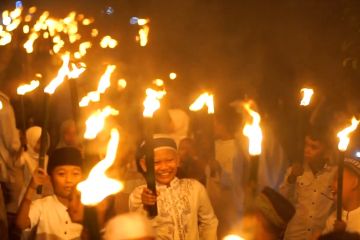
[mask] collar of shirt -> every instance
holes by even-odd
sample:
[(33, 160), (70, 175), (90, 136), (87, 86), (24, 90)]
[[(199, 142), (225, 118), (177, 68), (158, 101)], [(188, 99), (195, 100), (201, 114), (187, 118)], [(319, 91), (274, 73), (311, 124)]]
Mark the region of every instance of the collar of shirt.
[(52, 195), (55, 201), (58, 206), (57, 205), (58, 208), (63, 210), (66, 211), (67, 211), (68, 208), (62, 203), (61, 203), (55, 194)]
[[(316, 175), (320, 175), (326, 172), (330, 172), (333, 168), (333, 166), (327, 163), (326, 163), (322, 169), (315, 174), (312, 175), (318, 176)], [(313, 173), (309, 165), (307, 164), (305, 164), (304, 169), (306, 171), (311, 171), (309, 172)]]
[(161, 184), (157, 182), (156, 185), (157, 188), (162, 189), (170, 187), (174, 187), (174, 186), (178, 185), (180, 180), (176, 177), (170, 182), (169, 186), (164, 184)]

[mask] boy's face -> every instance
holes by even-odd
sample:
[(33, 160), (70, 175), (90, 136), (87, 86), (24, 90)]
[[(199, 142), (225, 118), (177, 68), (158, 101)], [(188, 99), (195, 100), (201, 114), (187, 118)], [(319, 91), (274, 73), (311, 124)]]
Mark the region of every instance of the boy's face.
[(82, 172), (80, 167), (72, 165), (65, 165), (56, 167), (55, 168), (52, 172), (51, 177), (52, 184), (54, 189), (54, 193), (58, 196), (65, 198), (69, 197), (72, 192), (75, 188), (78, 183), (82, 180)]
[(156, 181), (161, 184), (168, 185), (175, 178), (177, 171), (177, 170), (179, 163), (178, 156), (176, 151), (171, 149), (160, 149), (154, 151), (154, 159), (155, 177)]
[(308, 136), (306, 136), (305, 141), (304, 154), (304, 158), (308, 163), (313, 162), (320, 160), (321, 160), (324, 158), (325, 148), (324, 144), (317, 140), (314, 140), (312, 139)]

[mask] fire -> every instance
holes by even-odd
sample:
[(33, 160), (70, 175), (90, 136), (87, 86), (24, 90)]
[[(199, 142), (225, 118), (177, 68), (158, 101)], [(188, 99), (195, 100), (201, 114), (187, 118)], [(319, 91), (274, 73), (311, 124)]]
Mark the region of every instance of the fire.
[(106, 157), (95, 165), (90, 172), (88, 178), (77, 185), (77, 189), (81, 192), (81, 202), (85, 205), (89, 205), (93, 206), (97, 204), (107, 197), (107, 196), (115, 194), (119, 192), (123, 189), (123, 184), (119, 181), (110, 178), (106, 175), (105, 171), (111, 167), (115, 160), (119, 142), (120, 137), (119, 133), (117, 129), (111, 129), (111, 137), (107, 147)]
[(64, 81), (67, 76), (69, 72), (69, 66), (68, 68), (70, 58), (70, 54), (68, 52), (62, 56), (63, 63), (61, 67), (58, 72), (58, 75), (45, 87), (44, 92), (49, 94), (53, 94), (58, 86)]
[(69, 79), (75, 79), (79, 77), (86, 69), (86, 64), (81, 62), (79, 65), (81, 66), (79, 67), (77, 67), (76, 64), (72, 63), (71, 65), (73, 70), (69, 71), (68, 75)]
[(1, 100), (0, 101), (0, 110), (3, 109), (3, 104)]
[(153, 82), (156, 86), (161, 87), (165, 86), (164, 85), (164, 81), (161, 79), (155, 79)]
[(352, 122), (351, 126), (349, 126), (342, 130), (343, 131), (338, 132), (337, 137), (339, 138), (338, 149), (341, 151), (345, 152), (347, 149), (348, 145), (350, 142), (349, 134), (356, 130), (357, 127), (359, 123), (359, 119), (358, 121), (355, 117), (353, 117), (351, 122)]
[(77, 59), (79, 59), (84, 56), (86, 55), (87, 51), (87, 49), (91, 48), (92, 45), (91, 42), (87, 41), (88, 42), (84, 42), (79, 45), (79, 51), (74, 53), (74, 57)]
[(146, 97), (143, 103), (144, 108), (143, 115), (145, 117), (149, 118), (153, 117), (154, 112), (158, 110), (160, 107), (160, 99), (161, 99), (165, 96), (166, 92), (165, 90), (157, 91), (153, 89), (149, 88), (147, 88), (146, 91)]
[(95, 139), (98, 134), (104, 127), (105, 123), (105, 119), (109, 116), (115, 116), (119, 114), (119, 112), (115, 109), (107, 105), (104, 109), (100, 110), (98, 110), (89, 117), (86, 122), (86, 129), (84, 134), (84, 138), (87, 139)]
[(206, 105), (208, 109), (208, 114), (214, 114), (214, 99), (213, 95), (206, 92), (202, 94), (190, 105), (189, 109), (192, 111), (198, 111), (200, 110)]
[(138, 32), (139, 36), (137, 36), (136, 40), (140, 42), (140, 46), (144, 47), (145, 46), (147, 45), (148, 41), (148, 36), (150, 29), (147, 25), (143, 25), (145, 26), (142, 26), (140, 30)]
[(253, 110), (252, 110), (249, 102), (245, 103), (244, 103), (243, 107), (252, 118), (252, 124), (246, 123), (243, 129), (243, 133), (249, 140), (249, 154), (253, 156), (260, 155), (261, 153), (262, 133), (262, 131), (260, 125), (261, 118), (259, 114)]
[(303, 97), (300, 104), (302, 106), (308, 106), (310, 104), (311, 98), (314, 93), (313, 89), (306, 88), (302, 88), (304, 89), (301, 89), (301, 93), (303, 94)]
[(237, 235), (231, 234), (232, 235), (228, 235), (223, 238), (223, 240), (245, 240), (245, 239)]
[(103, 48), (114, 48), (116, 47), (118, 43), (115, 39), (111, 38), (111, 36), (107, 36), (103, 37), (103, 38), (100, 43), (100, 46)]
[(119, 79), (118, 82), (118, 87), (119, 89), (123, 89), (126, 88), (127, 84), (126, 80), (124, 79)]
[(116, 68), (116, 66), (114, 65), (108, 65), (104, 74), (102, 75), (98, 85), (98, 87), (96, 91), (89, 92), (86, 96), (82, 98), (79, 104), (80, 108), (81, 107), (89, 106), (87, 105), (91, 102), (98, 102), (100, 99), (100, 94), (101, 94), (105, 93), (106, 89), (110, 87), (111, 83), (110, 79), (112, 74)]
[(25, 94), (34, 90), (40, 85), (40, 82), (37, 80), (33, 80), (28, 84), (22, 85), (17, 88), (17, 94), (20, 95), (25, 95)]
[(177, 75), (177, 74), (173, 72), (169, 74), (169, 78), (172, 80), (176, 79)]

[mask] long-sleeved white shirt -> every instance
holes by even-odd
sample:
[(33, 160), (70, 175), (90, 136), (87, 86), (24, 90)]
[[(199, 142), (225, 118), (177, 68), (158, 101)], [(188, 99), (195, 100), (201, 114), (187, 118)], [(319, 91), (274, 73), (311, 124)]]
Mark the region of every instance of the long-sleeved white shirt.
[(13, 168), (15, 160), (16, 153), (20, 148), (21, 144), (20, 142), (19, 133), (16, 127), (15, 115), (9, 99), (5, 94), (0, 91), (0, 100), (2, 103), (3, 107), (0, 111), (0, 181), (6, 182), (11, 181), (10, 177), (8, 174), (8, 168)]
[(292, 184), (288, 183), (287, 179), (291, 172), (291, 168), (288, 169), (284, 181), (280, 187), (280, 192), (293, 203), (296, 209), (296, 213), (289, 223), (285, 233), (285, 239), (298, 240), (303, 240), (310, 239), (313, 233), (323, 229), (327, 218), (333, 209), (334, 202), (331, 198), (331, 185), (334, 179), (336, 171), (336, 167), (327, 165), (315, 175), (307, 165), (305, 165), (303, 175), (297, 177), (296, 183)]
[[(158, 214), (155, 218), (151, 219), (153, 226), (156, 231), (157, 239), (166, 240), (216, 240), (218, 220), (217, 220), (205, 189), (202, 184), (192, 179), (181, 179), (175, 178), (168, 186), (157, 184), (157, 191), (160, 193), (157, 199)], [(129, 200), (129, 207), (130, 211), (137, 211), (146, 214), (141, 199), (141, 195), (145, 186), (145, 185), (136, 188), (131, 194)]]
[[(360, 233), (360, 207), (357, 208), (351, 211), (347, 211), (343, 210), (342, 213), (342, 219), (346, 224), (346, 231), (351, 232), (355, 232)], [(323, 232), (323, 233), (327, 233), (333, 231), (334, 229), (334, 225), (336, 218), (336, 211), (331, 214), (329, 218), (327, 219), (325, 228)]]

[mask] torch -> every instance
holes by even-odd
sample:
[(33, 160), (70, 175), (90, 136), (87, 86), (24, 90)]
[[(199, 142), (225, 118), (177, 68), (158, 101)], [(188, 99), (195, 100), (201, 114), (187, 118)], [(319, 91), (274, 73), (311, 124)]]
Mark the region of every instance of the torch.
[(86, 180), (82, 181), (77, 186), (77, 190), (81, 191), (81, 202), (85, 205), (84, 214), (84, 225), (88, 231), (90, 240), (97, 240), (101, 239), (100, 234), (98, 221), (97, 214), (95, 206), (106, 198), (107, 196), (115, 194), (119, 192), (123, 189), (123, 185), (120, 181), (110, 178), (105, 174), (108, 169), (112, 166), (115, 160), (117, 152), (120, 137), (118, 129), (111, 129), (111, 137), (107, 147), (107, 152), (105, 158), (96, 164), (91, 170)]
[[(40, 139), (39, 162), (39, 168), (45, 169), (45, 157), (48, 146), (47, 145), (47, 132), (49, 119), (50, 99), (50, 95), (52, 95), (55, 91), (58, 86), (64, 81), (67, 76), (69, 72), (68, 64), (69, 64), (70, 57), (69, 53), (65, 53), (62, 57), (63, 64), (62, 65), (58, 72), (58, 75), (45, 87), (44, 92), (44, 94), (45, 92), (43, 104), (44, 103), (43, 107), (43, 111), (44, 117)], [(40, 194), (42, 193), (42, 186), (37, 187), (37, 193)]]
[(215, 155), (215, 148), (214, 127), (214, 96), (206, 92), (202, 94), (190, 105), (189, 110), (190, 110), (194, 112), (198, 112), (206, 106), (207, 108), (207, 113), (205, 122), (206, 128), (206, 134), (204, 134), (209, 141), (207, 142), (209, 143), (208, 147), (207, 152), (210, 156), (206, 158), (209, 159), (210, 170), (211, 172), (211, 176), (214, 176), (217, 170), (218, 166), (216, 166)]
[[(36, 89), (39, 85), (40, 84), (38, 80), (33, 80), (28, 84), (22, 85), (17, 88), (17, 93), (20, 97), (21, 105), (21, 120), (22, 124), (21, 125), (22, 133), (26, 138), (26, 133), (25, 135), (26, 129), (26, 118), (24, 102), (24, 95), (27, 93), (32, 91)], [(23, 144), (23, 148), (26, 152), (27, 148), (26, 145), (26, 141), (24, 141)]]
[(359, 121), (354, 117), (353, 116), (351, 126), (347, 127), (338, 133), (337, 136), (339, 139), (338, 147), (339, 151), (338, 166), (338, 170), (337, 191), (337, 213), (336, 211), (337, 220), (341, 221), (342, 219), (342, 201), (343, 183), (343, 179), (344, 159), (346, 150), (350, 141), (349, 134), (354, 131), (355, 131), (359, 123)]
[(314, 93), (313, 89), (307, 88), (302, 88), (301, 90), (302, 98), (300, 104), (299, 118), (298, 127), (298, 132), (297, 137), (298, 135), (297, 148), (297, 156), (301, 156), (301, 157), (298, 161), (303, 164), (304, 154), (304, 144), (306, 132), (307, 126), (308, 128), (309, 116), (309, 110), (307, 106), (309, 106), (312, 96)]
[[(154, 157), (153, 136), (154, 132), (153, 125), (153, 120), (152, 120), (154, 112), (160, 108), (160, 101), (166, 93), (166, 90), (157, 91), (153, 89), (149, 88), (146, 91), (146, 97), (143, 103), (144, 109), (143, 113), (144, 119), (144, 127), (145, 141), (146, 145), (145, 146), (145, 157), (147, 172), (146, 170), (145, 176), (147, 184), (147, 188), (151, 190), (156, 195), (156, 183), (154, 169)], [(156, 204), (152, 206), (148, 206), (149, 217), (155, 217), (157, 214), (157, 206)]]
[[(249, 144), (248, 149), (250, 157), (250, 183), (253, 183), (255, 188), (257, 184), (258, 171), (259, 163), (259, 157), (261, 153), (262, 149), (262, 131), (260, 125), (261, 118), (259, 114), (251, 108), (251, 102), (246, 102), (243, 106), (246, 111), (252, 119), (251, 123), (246, 122), (243, 129), (243, 133), (248, 139)], [(254, 188), (252, 193), (256, 193), (256, 189)]]

